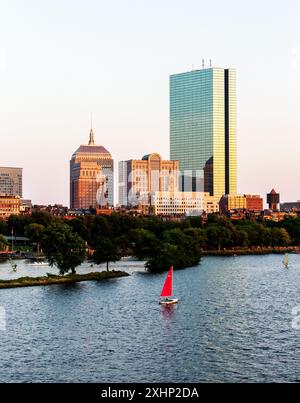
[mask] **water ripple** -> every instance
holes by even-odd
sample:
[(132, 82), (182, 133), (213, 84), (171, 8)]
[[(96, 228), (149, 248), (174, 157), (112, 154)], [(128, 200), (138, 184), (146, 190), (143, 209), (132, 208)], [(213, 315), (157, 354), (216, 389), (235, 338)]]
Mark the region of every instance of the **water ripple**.
[[(0, 305), (5, 307), (7, 315), (7, 331), (1, 331), (0, 344), (0, 381), (5, 382), (227, 382), (297, 382), (300, 365), (300, 331), (291, 329), (292, 307), (300, 304), (300, 256), (294, 255), (290, 258), (291, 268), (285, 271), (281, 266), (282, 256), (271, 255), (234, 258), (204, 258), (200, 266), (175, 273), (175, 291), (182, 301), (176, 306), (167, 308), (158, 305), (157, 300), (165, 274), (151, 275), (142, 272), (142, 265), (138, 262), (120, 262), (116, 267), (130, 271), (132, 277), (100, 283), (89, 282), (66, 286), (38, 287), (0, 291)], [(41, 275), (41, 269), (32, 269), (19, 262), (18, 276), (29, 274)], [(10, 278), (9, 266), (0, 264), (0, 278)], [(82, 265), (80, 272), (90, 271), (89, 265)]]

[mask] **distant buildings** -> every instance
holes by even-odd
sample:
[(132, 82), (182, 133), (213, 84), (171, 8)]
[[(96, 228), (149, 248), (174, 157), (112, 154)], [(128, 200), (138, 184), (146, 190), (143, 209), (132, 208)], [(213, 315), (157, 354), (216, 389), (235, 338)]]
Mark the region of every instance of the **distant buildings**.
[(270, 193), (267, 194), (267, 202), (269, 206), (269, 209), (273, 211), (277, 211), (279, 206), (280, 200), (280, 195), (281, 194), (277, 193), (273, 188)]
[(92, 128), (90, 134), (89, 144), (80, 146), (73, 155), (70, 162), (70, 205), (71, 209), (84, 209), (113, 206), (114, 163), (111, 154), (102, 146), (96, 145), (94, 141), (94, 133)]
[(289, 213), (290, 212), (300, 212), (300, 201), (295, 201), (297, 202), (289, 202), (281, 203), (280, 206), (280, 211), (283, 212)]
[(44, 212), (48, 213), (53, 216), (60, 217), (67, 215), (69, 210), (68, 207), (64, 206), (60, 204), (56, 204), (54, 205), (36, 205), (32, 206), (32, 211), (33, 213), (40, 212)]
[(127, 174), (128, 169), (128, 165), (129, 161), (119, 161), (118, 167), (118, 171), (119, 181), (118, 180), (119, 187), (119, 191), (118, 195), (119, 205), (122, 206), (127, 206), (128, 202), (128, 172)]
[(15, 196), (17, 196), (21, 198), (23, 195), (22, 171), (22, 168), (6, 167), (0, 167), (0, 195)]
[(0, 167), (0, 219), (6, 220), (12, 215), (19, 215), (24, 213), (27, 211), (24, 204), (21, 199), (23, 194), (23, 187), (22, 168), (8, 167)]
[(32, 204), (31, 200), (27, 199), (20, 199), (20, 214), (24, 215), (28, 215), (31, 214), (32, 208)]
[(170, 79), (170, 156), (172, 160), (179, 160), (179, 166), (181, 173), (181, 188), (185, 191), (201, 191), (208, 192), (212, 195), (220, 197), (225, 194), (237, 194), (236, 125), (236, 75), (234, 69), (210, 68), (208, 69), (198, 70), (172, 75)]
[(245, 195), (223, 195), (220, 200), (220, 213), (224, 214), (229, 211), (234, 210), (246, 210), (254, 212), (258, 212), (263, 210), (263, 199), (258, 195), (249, 195), (243, 194)]
[(144, 205), (149, 206), (151, 193), (155, 192), (172, 191), (170, 192), (178, 191), (178, 177), (179, 173), (178, 168), (178, 161), (163, 160), (161, 156), (156, 153), (152, 153), (143, 157), (141, 160), (135, 160), (121, 161), (119, 164), (119, 204), (122, 206), (133, 206)]

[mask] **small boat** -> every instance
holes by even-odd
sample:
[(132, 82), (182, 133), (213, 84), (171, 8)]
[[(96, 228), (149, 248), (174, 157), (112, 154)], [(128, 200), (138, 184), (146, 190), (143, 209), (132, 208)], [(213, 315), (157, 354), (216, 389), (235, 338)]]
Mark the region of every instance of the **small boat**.
[(286, 269), (288, 269), (289, 265), (289, 263), (288, 254), (285, 254), (284, 258), (283, 263)]
[(172, 266), (169, 271), (164, 284), (162, 291), (160, 296), (161, 298), (159, 302), (162, 305), (172, 305), (177, 303), (178, 299), (173, 297), (173, 266)]
[(47, 262), (43, 261), (37, 261), (29, 263), (28, 264), (28, 265), (33, 266), (49, 266), (49, 264)]

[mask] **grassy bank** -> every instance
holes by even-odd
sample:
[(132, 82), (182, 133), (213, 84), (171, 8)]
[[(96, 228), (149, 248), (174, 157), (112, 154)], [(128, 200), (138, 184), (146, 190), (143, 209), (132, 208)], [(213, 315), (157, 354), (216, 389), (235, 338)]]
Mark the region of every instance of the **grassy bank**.
[(23, 287), (40, 286), (44, 286), (56, 284), (70, 284), (78, 282), (89, 281), (101, 281), (121, 277), (129, 276), (129, 274), (125, 272), (121, 271), (112, 271), (106, 272), (97, 272), (85, 274), (70, 274), (63, 276), (49, 274), (45, 277), (35, 277), (37, 278), (29, 277), (25, 277), (13, 280), (0, 280), (0, 289), (9, 288)]
[(214, 250), (208, 250), (202, 251), (202, 255), (205, 256), (232, 256), (255, 255), (277, 254), (292, 253), (299, 253), (299, 251), (294, 248), (288, 247), (281, 247), (279, 248), (258, 248), (240, 249), (236, 249)]

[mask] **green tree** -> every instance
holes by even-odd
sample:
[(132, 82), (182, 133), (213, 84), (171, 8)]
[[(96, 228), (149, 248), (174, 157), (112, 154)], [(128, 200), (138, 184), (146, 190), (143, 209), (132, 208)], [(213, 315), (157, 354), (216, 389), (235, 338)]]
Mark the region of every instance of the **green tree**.
[(121, 259), (122, 255), (120, 250), (119, 247), (118, 239), (112, 240), (106, 237), (99, 237), (96, 244), (96, 249), (92, 256), (90, 260), (95, 263), (98, 264), (106, 263), (106, 267), (108, 272), (109, 270), (109, 263), (111, 262), (115, 262)]
[(43, 225), (34, 223), (29, 225), (25, 228), (25, 235), (33, 242), (37, 244), (37, 250), (39, 253), (40, 248), (40, 244), (45, 227)]
[(232, 234), (230, 230), (228, 228), (218, 225), (213, 224), (207, 227), (206, 231), (207, 237), (207, 244), (208, 248), (213, 249), (220, 249), (231, 245), (232, 238)]
[(0, 220), (0, 234), (3, 234), (8, 235), (8, 229), (7, 222), (1, 219)]
[(192, 238), (196, 244), (197, 243), (201, 248), (205, 248), (207, 244), (207, 238), (206, 231), (203, 229), (196, 227), (197, 228), (193, 227), (192, 228), (188, 228), (184, 230), (184, 234)]
[(0, 234), (0, 251), (5, 251), (8, 245), (8, 243), (5, 237), (4, 236)]
[(128, 235), (130, 240), (132, 244), (133, 252), (134, 256), (141, 260), (149, 258), (156, 250), (159, 244), (159, 241), (155, 235), (151, 231), (144, 229), (135, 229), (130, 231)]
[(133, 254), (132, 249), (132, 245), (128, 237), (129, 236), (124, 234), (119, 237), (118, 236), (119, 249), (122, 256), (130, 256)]
[(99, 216), (95, 216), (90, 228), (90, 243), (92, 247), (96, 247), (99, 238), (102, 237), (110, 238), (111, 239), (113, 235), (112, 232), (112, 228), (109, 222), (109, 217)]
[(176, 229), (167, 230), (163, 232), (162, 237), (163, 241), (171, 244), (180, 245), (186, 245), (189, 241), (189, 239), (180, 228), (174, 228)]
[(194, 216), (196, 217), (191, 217), (186, 220), (187, 221), (189, 221), (191, 227), (194, 228), (202, 228), (203, 224), (203, 218), (199, 216)]
[(35, 211), (37, 212), (33, 212), (31, 218), (32, 216), (32, 221), (37, 224), (42, 225), (45, 227), (47, 227), (53, 223), (53, 222), (58, 219), (50, 215), (50, 213), (45, 211)]
[(235, 246), (247, 247), (249, 244), (249, 240), (248, 233), (246, 231), (242, 230), (237, 230), (235, 233), (236, 244), (238, 244)]
[(57, 266), (62, 275), (71, 271), (74, 275), (76, 272), (76, 267), (83, 263), (86, 257), (86, 246), (84, 240), (67, 225), (65, 224), (52, 224), (44, 231), (41, 243), (44, 252), (50, 266)]
[(65, 220), (65, 223), (71, 227), (73, 231), (77, 233), (83, 240), (88, 241), (89, 241), (89, 233), (88, 229), (84, 223), (83, 219), (81, 218), (75, 218), (71, 220)]
[(159, 271), (168, 270), (171, 265), (173, 265), (175, 269), (181, 269), (198, 265), (200, 260), (201, 255), (200, 242), (201, 242), (203, 233), (200, 229), (187, 228), (183, 231), (179, 228), (174, 228), (176, 229), (165, 230), (162, 235), (162, 240), (156, 241), (156, 242), (153, 248), (149, 249), (148, 254), (148, 260), (145, 267), (152, 271)]
[(240, 223), (237, 225), (237, 229), (241, 231), (245, 231), (247, 233), (248, 237), (248, 241), (249, 245), (254, 246), (269, 246), (271, 243), (271, 232), (269, 228), (267, 228), (262, 224), (254, 222), (249, 221), (245, 221), (245, 222)]
[(8, 225), (8, 231), (10, 235), (13, 229), (14, 235), (15, 236), (25, 236), (25, 227), (31, 224), (33, 219), (29, 216), (19, 216), (11, 215), (8, 219), (7, 223)]
[(286, 217), (284, 221), (281, 224), (283, 228), (287, 231), (293, 243), (293, 244), (298, 245), (300, 244), (300, 218), (297, 217), (297, 218)]
[(172, 266), (174, 266), (174, 269), (181, 268), (183, 267), (178, 267), (178, 262), (175, 262), (177, 254), (177, 249), (178, 249), (176, 245), (172, 245), (168, 243), (162, 243), (156, 248), (156, 252), (150, 257), (145, 266), (149, 271), (156, 272), (160, 272), (168, 270)]
[(272, 246), (287, 246), (291, 244), (291, 240), (289, 235), (287, 231), (283, 228), (273, 228), (271, 231)]

